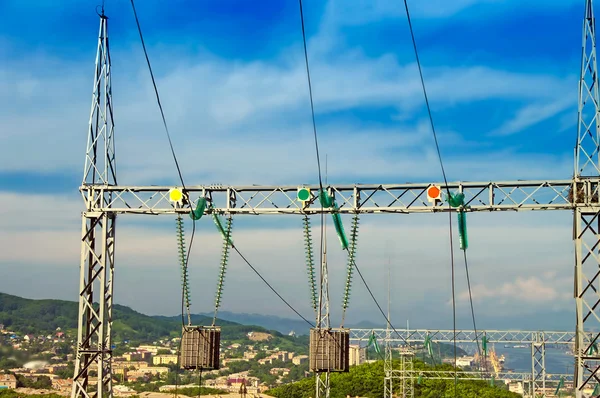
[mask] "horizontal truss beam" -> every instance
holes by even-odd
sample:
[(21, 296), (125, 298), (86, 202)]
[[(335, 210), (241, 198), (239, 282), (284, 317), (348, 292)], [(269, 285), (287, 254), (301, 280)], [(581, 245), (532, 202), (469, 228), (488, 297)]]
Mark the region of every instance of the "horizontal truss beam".
[[(406, 377), (417, 378), (420, 376), (424, 379), (431, 379), (454, 380), (455, 372), (450, 370), (446, 371), (440, 370), (430, 370), (426, 371), (418, 370), (392, 370), (392, 377), (402, 377), (403, 374)], [(493, 377), (497, 381), (505, 380), (518, 381), (531, 381), (531, 373), (500, 372)], [(490, 380), (492, 375), (481, 372), (470, 371), (458, 371), (456, 374), (458, 380)], [(546, 373), (545, 379), (547, 384), (554, 383), (558, 383), (562, 379), (566, 382), (573, 382), (573, 374), (554, 374)]]
[[(542, 210), (566, 210), (581, 206), (596, 211), (600, 210), (598, 195), (599, 178), (579, 178), (576, 183), (572, 180), (544, 180), (489, 182), (462, 182), (448, 183), (451, 193), (464, 192), (467, 211), (519, 211)], [(318, 186), (305, 186), (311, 190), (309, 199), (304, 202), (298, 201), (296, 193), (299, 186), (188, 186), (186, 192), (190, 200), (194, 201), (200, 196), (208, 198), (217, 213), (258, 215), (263, 214), (315, 214), (323, 212), (330, 213), (332, 209), (322, 209), (318, 200)], [(427, 190), (431, 185), (443, 186), (443, 184), (423, 183), (352, 185), (329, 186), (329, 191), (334, 196), (340, 213), (425, 213), (452, 211), (448, 207), (446, 193), (442, 193), (441, 200), (431, 203), (427, 197)], [(185, 208), (178, 208), (169, 201), (169, 191), (175, 187), (161, 186), (126, 186), (84, 185), (80, 188), (89, 212), (135, 213), (140, 214), (170, 214), (187, 212)], [(112, 192), (112, 200), (109, 204), (96, 200), (108, 194)], [(577, 183), (577, 193), (574, 204), (572, 190)]]
[[(474, 330), (456, 330), (456, 343), (474, 343), (477, 341), (481, 342), (484, 335), (489, 343), (507, 343), (524, 344), (541, 343), (542, 341), (546, 344), (562, 344), (566, 345), (575, 343), (575, 332), (559, 331), (520, 331), (478, 330), (476, 336)], [(420, 343), (424, 342), (428, 335), (432, 342), (443, 342), (450, 343), (454, 342), (454, 332), (450, 330), (422, 329), (413, 330), (401, 329), (396, 329), (398, 333), (393, 332), (390, 337), (389, 341), (393, 342)], [(386, 335), (386, 329), (350, 329), (350, 340), (359, 341), (368, 341), (374, 332), (377, 339), (383, 341), (387, 340)], [(584, 340), (591, 342), (595, 335), (594, 333), (588, 333), (584, 335)]]

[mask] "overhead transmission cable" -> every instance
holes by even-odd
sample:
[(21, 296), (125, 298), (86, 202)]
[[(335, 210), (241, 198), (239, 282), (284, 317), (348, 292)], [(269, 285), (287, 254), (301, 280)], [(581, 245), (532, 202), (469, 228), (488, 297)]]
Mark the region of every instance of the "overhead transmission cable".
[[(135, 7), (134, 0), (131, 0), (131, 4), (147, 64), (151, 78), (159, 109), (173, 158), (183, 190), (185, 196), (187, 191), (179, 163), (172, 142), (161, 101), (146, 47), (140, 23)], [(193, 218), (192, 232), (188, 249), (185, 254), (185, 260), (181, 307), (181, 315), (182, 327), (186, 328), (184, 316), (184, 304), (186, 300), (186, 291), (184, 287), (188, 285), (187, 276), (187, 271), (190, 254), (193, 243), (196, 227), (196, 220)], [(302, 319), (312, 327), (314, 325), (304, 317), (279, 294), (252, 265), (231, 242), (232, 247), (246, 263), (280, 299)], [(179, 373), (176, 374), (176, 396), (178, 391), (179, 377)], [(201, 373), (200, 371), (198, 385), (200, 392), (201, 380)], [(188, 309), (188, 323), (191, 323), (191, 316)], [(178, 364), (179, 362), (179, 352), (181, 349), (181, 340), (178, 349)], [(190, 211), (192, 211), (191, 203), (187, 197)], [(316, 139), (316, 126), (315, 128), (315, 141)], [(313, 126), (314, 124), (314, 112), (313, 114)], [(104, 3), (101, 9), (104, 10)], [(312, 93), (311, 95), (311, 105), (312, 103)], [(320, 175), (320, 165), (319, 167), (319, 177)]]
[[(318, 174), (320, 193), (324, 191), (321, 168), (317, 131), (312, 86), (309, 63), (304, 15), (302, 0), (299, 0), (299, 5), (304, 54), (307, 77), (311, 110), (312, 124), (316, 155)], [(325, 237), (325, 222), (323, 205), (321, 202), (320, 225), (320, 246), (319, 263), (322, 271), (323, 267)], [(322, 313), (321, 315), (322, 305), (323, 272), (320, 273), (320, 290), (317, 317), (317, 327), (320, 327)]]
[[(316, 124), (311, 79), (308, 56), (306, 35), (305, 28), (302, 0), (299, 0), (300, 13), (303, 39), (305, 61), (310, 99), (315, 148), (316, 152), (319, 177), (319, 183), (321, 191), (323, 191), (323, 187), (321, 169)], [(407, 342), (404, 337), (400, 334), (392, 324), (373, 294), (352, 256), (350, 260), (356, 269), (364, 284), (379, 310), (382, 314), (387, 322), (395, 332), (405, 343)], [(323, 252), (322, 248), (324, 231), (323, 233), (324, 219), (323, 205), (321, 202), (321, 263), (322, 261)]]
[[(152, 81), (157, 101), (171, 150), (171, 151), (184, 192), (186, 191), (185, 184), (172, 142), (163, 109), (158, 90), (147, 51), (145, 44), (141, 27), (135, 7), (134, 0), (131, 0), (132, 7), (143, 49)], [(312, 326), (314, 326), (287, 302), (266, 280), (258, 271), (242, 254), (237, 247), (232, 244), (232, 248), (240, 255), (244, 261), (283, 302), (302, 319)], [(190, 243), (186, 258), (186, 269), (188, 264), (190, 251), (193, 243), (195, 231), (195, 219), (193, 225), (192, 234), (190, 239)], [(184, 304), (184, 293), (182, 289), (182, 322), (185, 326), (184, 317), (184, 312), (183, 308)]]
[[(408, 0), (404, 0), (406, 14), (417, 64), (424, 97), (438, 157), (448, 197), (450, 198), (451, 194), (442, 159), (441, 153), (430, 106), (424, 79), (413, 28), (408, 5)], [(449, 226), (450, 244), (452, 291), (453, 321), (453, 327), (455, 379), (454, 393), (457, 394), (457, 382), (456, 367), (457, 357), (456, 334), (456, 310), (455, 287), (455, 276), (454, 255), (453, 240), (451, 212), (449, 212)], [(479, 351), (480, 350), (475, 323), (475, 318), (472, 300), (472, 296), (468, 274), (468, 265), (466, 252), (466, 248), (464, 251), (465, 266), (467, 273), (467, 278), (472, 315), (474, 325), (475, 337)], [(448, 203), (450, 209), (452, 204)]]
[[(187, 192), (183, 177), (172, 142), (165, 116), (156, 82), (145, 44), (141, 27), (135, 6), (134, 0), (131, 0), (131, 4), (142, 46), (156, 97), (157, 102), (169, 144), (171, 152), (183, 190), (185, 195)], [(182, 328), (186, 327), (184, 316), (184, 307), (187, 292), (185, 287), (188, 286), (187, 275), (187, 271), (189, 259), (194, 239), (196, 226), (194, 219), (192, 227), (192, 232), (187, 252), (182, 252), (185, 256), (183, 274), (183, 283), (181, 301), (181, 316)], [(175, 393), (178, 397), (179, 375), (178, 370), (176, 373), (176, 382)], [(177, 352), (177, 361), (179, 366), (180, 358), (181, 344), (182, 340), (179, 341)], [(188, 323), (191, 323), (191, 315), (188, 308)], [(189, 206), (191, 212), (191, 204), (188, 199)], [(104, 0), (102, 9), (104, 10)]]
[[(172, 155), (183, 190), (185, 195), (187, 192), (181, 169), (179, 165), (170, 134), (159, 93), (144, 39), (141, 27), (135, 6), (134, 0), (130, 0), (139, 35), (153, 86), (157, 102), (169, 144)], [(187, 271), (190, 254), (192, 248), (195, 232), (195, 222), (194, 220), (189, 246), (185, 256), (184, 275), (182, 294), (182, 311), (181, 315), (182, 319), (182, 326), (185, 327), (184, 313), (185, 289), (187, 282)], [(188, 200), (189, 207), (191, 211), (191, 205)], [(191, 320), (189, 313), (188, 315), (188, 320)]]
[(163, 109), (158, 90), (153, 72), (143, 37), (141, 28), (135, 7), (134, 0), (131, 0), (131, 3), (142, 45), (144, 53), (152, 81), (158, 105), (161, 115), (163, 123), (167, 136), (172, 154), (184, 191), (185, 191), (185, 185), (182, 174), (174, 149), (168, 127)]

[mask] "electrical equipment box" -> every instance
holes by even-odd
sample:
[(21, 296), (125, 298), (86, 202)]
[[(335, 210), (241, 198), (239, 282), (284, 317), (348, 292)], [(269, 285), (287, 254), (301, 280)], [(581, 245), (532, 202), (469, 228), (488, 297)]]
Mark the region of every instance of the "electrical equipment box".
[(221, 331), (220, 327), (214, 326), (188, 326), (183, 329), (181, 345), (181, 368), (186, 369), (217, 370), (220, 368), (220, 339)]
[(310, 371), (315, 372), (349, 372), (349, 336), (350, 330), (337, 328), (326, 329), (310, 328), (310, 342), (309, 361)]

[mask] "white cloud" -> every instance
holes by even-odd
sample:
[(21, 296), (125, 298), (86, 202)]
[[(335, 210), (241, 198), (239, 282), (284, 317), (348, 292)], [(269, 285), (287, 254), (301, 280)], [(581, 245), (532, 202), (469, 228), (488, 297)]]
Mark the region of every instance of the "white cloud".
[[(228, 181), (241, 180), (265, 183), (293, 178), (312, 178), (312, 171), (298, 170), (297, 163), (289, 161), (289, 148), (303, 149), (309, 159), (313, 158), (307, 95), (301, 68), (287, 65), (258, 63), (243, 64), (200, 60), (192, 66), (176, 66), (165, 76), (158, 80), (177, 153), (186, 175), (208, 175)], [(6, 171), (69, 171), (81, 168), (85, 144), (89, 111), (89, 82), (75, 65), (67, 65), (62, 69), (70, 72), (69, 79), (56, 76), (42, 80), (17, 71), (10, 71), (1, 92), (16, 92), (15, 83), (23, 79), (35, 79), (26, 85), (35, 91), (11, 100), (3, 117), (5, 127), (0, 134), (5, 144), (0, 149), (0, 168)], [(362, 180), (379, 169), (384, 176), (410, 172), (403, 179), (430, 178), (438, 174), (437, 168), (412, 168), (415, 161), (426, 163), (433, 148), (427, 126), (407, 124), (375, 127), (328, 122), (319, 124), (321, 152), (330, 152), (332, 161), (340, 162), (337, 167)], [(315, 63), (316, 109), (322, 113), (357, 107), (395, 105), (401, 112), (410, 113), (422, 105), (414, 67), (400, 65), (389, 55), (374, 60), (352, 54), (345, 62)], [(114, 96), (119, 174), (127, 181), (128, 174), (148, 182), (175, 175), (168, 147), (145, 71), (131, 81), (129, 71), (114, 77)], [(563, 89), (565, 82), (550, 76), (531, 76), (479, 67), (473, 68), (431, 68), (428, 86), (433, 103), (437, 108), (491, 98), (518, 99), (541, 99)], [(49, 151), (46, 139), (60, 136), (60, 142)], [(383, 154), (388, 148), (401, 146), (395, 154)], [(27, 158), (11, 148), (27, 148)], [(484, 159), (494, 157), (494, 152), (480, 154)], [(511, 153), (497, 152), (496, 157), (509, 157)], [(524, 162), (539, 163), (539, 159), (526, 158)], [(46, 98), (51, 91), (59, 94), (53, 98)], [(486, 81), (485, 86), (473, 82)], [(497, 162), (491, 169), (500, 169)], [(541, 163), (537, 169), (545, 170)], [(41, 106), (40, 101), (51, 106)]]
[[(561, 271), (558, 277), (557, 270), (526, 276), (518, 276), (507, 281), (495, 279), (489, 279), (485, 282), (472, 285), (472, 295), (475, 308), (494, 308), (494, 312), (499, 316), (512, 315), (530, 312), (535, 313), (536, 309), (547, 311), (571, 310), (574, 306), (574, 301), (572, 289), (573, 281), (568, 272)], [(469, 292), (465, 288), (457, 297), (458, 304), (466, 307), (469, 302)], [(568, 269), (566, 263), (564, 269)], [(449, 306), (451, 301), (446, 302)]]
[[(577, 104), (576, 95), (557, 95), (555, 99), (540, 103), (527, 105), (520, 109), (512, 119), (506, 122), (497, 129), (491, 132), (490, 135), (504, 136), (514, 134), (522, 131), (527, 128), (557, 115), (570, 108), (576, 108)], [(575, 113), (569, 115), (571, 124), (572, 123)], [(571, 90), (570, 94), (575, 94), (575, 90)]]

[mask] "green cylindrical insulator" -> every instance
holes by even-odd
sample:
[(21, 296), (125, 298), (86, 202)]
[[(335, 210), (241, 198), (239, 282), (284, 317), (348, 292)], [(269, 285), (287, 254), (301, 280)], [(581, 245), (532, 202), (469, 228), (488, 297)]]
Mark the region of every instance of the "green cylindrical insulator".
[(462, 211), (461, 210), (458, 214), (458, 225), (459, 233), (460, 249), (465, 251), (468, 247), (467, 223), (466, 220), (466, 212)]
[(448, 197), (448, 202), (452, 207), (456, 208), (464, 205), (464, 201), (465, 197), (464, 193), (460, 192), (456, 192), (458, 193), (452, 194)]
[(196, 221), (200, 219), (204, 214), (207, 205), (207, 201), (206, 198), (202, 197), (200, 198), (199, 198), (195, 209), (191, 210), (189, 214), (190, 218), (191, 218)]
[(321, 204), (324, 208), (330, 208), (333, 204), (333, 199), (325, 189), (324, 189), (319, 192), (319, 200)]
[(342, 222), (340, 213), (333, 213), (332, 215), (334, 223), (335, 228), (339, 239), (343, 249), (347, 249), (349, 244), (348, 239), (345, 233)]

